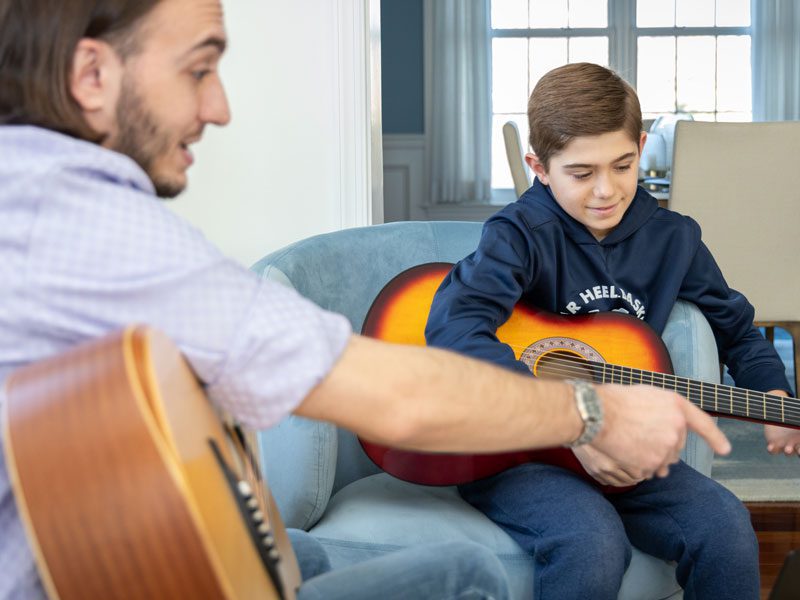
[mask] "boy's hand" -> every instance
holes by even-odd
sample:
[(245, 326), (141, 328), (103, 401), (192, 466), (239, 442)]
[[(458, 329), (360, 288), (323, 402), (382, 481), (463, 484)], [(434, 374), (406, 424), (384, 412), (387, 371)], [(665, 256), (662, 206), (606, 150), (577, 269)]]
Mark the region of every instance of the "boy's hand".
[(628, 472), (614, 460), (598, 450), (593, 448), (589, 445), (584, 445), (572, 449), (574, 453), (586, 472), (601, 484), (621, 487), (634, 485), (644, 480), (644, 477), (638, 477)]
[[(767, 424), (764, 428), (764, 433), (767, 444), (767, 451), (771, 454), (778, 454), (783, 453), (787, 455), (800, 455), (800, 430), (774, 425)], [(787, 393), (781, 390), (774, 390), (768, 393), (772, 395), (788, 396)]]

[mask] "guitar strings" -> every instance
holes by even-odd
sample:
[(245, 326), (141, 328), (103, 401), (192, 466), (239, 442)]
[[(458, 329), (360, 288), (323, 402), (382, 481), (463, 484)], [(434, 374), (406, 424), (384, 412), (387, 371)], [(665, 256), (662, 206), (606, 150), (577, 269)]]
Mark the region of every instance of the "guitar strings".
[[(609, 381), (602, 380), (604, 383), (641, 384), (673, 390), (687, 397), (700, 407), (724, 415), (744, 417), (767, 421), (774, 423), (800, 425), (800, 416), (797, 409), (793, 408), (793, 398), (780, 396), (763, 395), (766, 400), (763, 404), (758, 398), (752, 397), (743, 401), (741, 396), (723, 396), (708, 394), (696, 394), (697, 390), (690, 390), (686, 394), (680, 385), (675, 386), (665, 385), (655, 380), (651, 381), (612, 377)], [(564, 377), (586, 378), (586, 374), (582, 371), (551, 369), (552, 374)]]
[[(549, 368), (548, 373), (565, 377), (587, 378), (587, 374), (591, 372), (593, 381), (596, 377), (602, 377), (603, 383), (638, 383), (680, 391), (685, 387), (686, 395), (698, 394), (701, 407), (729, 408), (732, 412), (734, 407), (741, 411), (743, 416), (755, 417), (769, 415), (780, 422), (785, 422), (788, 416), (800, 422), (800, 412), (797, 408), (797, 399), (747, 390), (739, 388), (692, 380), (672, 375), (586, 360), (578, 357), (544, 355), (540, 360), (540, 366)], [(706, 399), (704, 392), (707, 387), (713, 390)], [(610, 369), (610, 381), (605, 381), (606, 373)], [(727, 392), (723, 397), (717, 393), (720, 389)], [(760, 398), (764, 397), (762, 409)], [(645, 381), (645, 376), (649, 376), (650, 381)], [(675, 383), (668, 386), (669, 381)]]
[[(656, 380), (660, 378), (662, 387), (674, 379), (676, 388), (685, 387), (688, 393), (692, 392), (692, 380), (670, 374), (646, 371), (634, 368), (591, 361), (576, 357), (557, 357), (546, 355), (540, 360), (544, 366), (561, 365), (567, 364), (567, 370), (561, 372), (573, 375), (578, 375), (590, 370), (596, 375), (601, 374), (605, 380), (606, 371), (610, 369), (611, 383), (621, 383), (627, 378), (630, 383), (645, 383), (645, 376), (649, 375), (651, 380), (647, 385), (659, 386)], [(745, 398), (744, 405), (747, 405), (747, 400), (755, 401), (762, 395), (767, 401), (771, 400), (779, 403), (788, 400), (798, 400), (794, 398), (767, 394), (760, 392), (694, 380), (695, 388), (711, 387), (715, 391), (719, 389), (730, 390), (728, 396), (717, 396), (718, 400), (740, 399)], [(637, 374), (640, 381), (635, 381)], [(624, 370), (628, 370), (627, 375)]]
[[(602, 379), (601, 383), (641, 384), (659, 388), (673, 390), (679, 393), (686, 390), (686, 395), (696, 399), (701, 408), (729, 409), (734, 416), (769, 417), (781, 423), (794, 417), (800, 425), (800, 413), (792, 402), (795, 398), (764, 394), (760, 392), (749, 392), (743, 389), (744, 394), (731, 392), (725, 395), (721, 395), (706, 390), (707, 386), (715, 389), (720, 386), (703, 382), (696, 382), (694, 386), (687, 380), (686, 384), (668, 385), (669, 375), (666, 381), (659, 382), (655, 378), (651, 381), (641, 378), (618, 376), (612, 374), (609, 380)], [(561, 377), (586, 379), (586, 369), (580, 368), (576, 369), (552, 367), (548, 366), (548, 372)], [(727, 388), (734, 391), (738, 388)], [(761, 402), (760, 397), (766, 399)], [(699, 390), (702, 385), (704, 390)], [(656, 376), (662, 375), (656, 372)], [(736, 409), (741, 413), (737, 414)]]
[[(800, 419), (797, 409), (792, 407), (796, 404), (796, 399), (735, 388), (728, 388), (730, 392), (724, 395), (718, 395), (717, 390), (720, 386), (697, 381), (693, 389), (689, 379), (683, 384), (676, 378), (668, 376), (663, 377), (657, 372), (650, 382), (641, 376), (637, 382), (634, 372), (626, 377), (624, 373), (612, 373), (609, 383), (634, 384), (638, 383), (670, 389), (696, 399), (701, 408), (714, 409), (718, 412), (720, 408), (728, 410), (735, 416), (743, 416), (784, 423), (794, 420), (795, 424), (800, 424)], [(549, 371), (560, 376), (586, 378), (586, 369), (558, 368), (553, 367)], [(677, 385), (669, 385), (670, 378), (678, 380)], [(708, 386), (713, 389), (713, 393), (707, 390)], [(760, 397), (764, 398), (763, 407)], [(606, 382), (604, 376), (601, 381)], [(659, 376), (663, 381), (658, 381)]]

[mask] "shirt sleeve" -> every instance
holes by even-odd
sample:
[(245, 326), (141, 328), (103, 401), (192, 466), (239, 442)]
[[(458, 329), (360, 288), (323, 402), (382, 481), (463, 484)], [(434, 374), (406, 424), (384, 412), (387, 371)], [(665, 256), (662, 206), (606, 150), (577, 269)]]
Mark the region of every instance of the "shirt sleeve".
[(324, 311), (289, 288), (259, 277), (223, 255), (198, 232), (149, 194), (68, 173), (57, 178), (57, 192), (43, 195), (30, 235), (25, 292), (27, 328), (42, 346), (41, 353), (132, 324), (147, 324), (165, 332), (179, 347), (214, 401), (248, 427), (269, 427), (297, 407), (312, 388), (327, 375), (348, 342), (352, 328), (343, 316)]
[(534, 277), (533, 255), (524, 232), (507, 219), (494, 217), (485, 224), (477, 250), (454, 266), (437, 291), (432, 304), (425, 332), (428, 345), (446, 348), (477, 358), (490, 361), (511, 370), (530, 375), (530, 369), (522, 362), (517, 360), (511, 347), (499, 341), (496, 334), (497, 329), (508, 320), (515, 306)]
[(700, 241), (678, 296), (694, 303), (701, 309), (713, 330), (722, 362), (727, 366), (737, 386), (763, 392), (780, 389), (791, 393), (784, 366), (774, 348), (753, 324), (755, 309), (741, 293), (729, 287), (709, 249)]

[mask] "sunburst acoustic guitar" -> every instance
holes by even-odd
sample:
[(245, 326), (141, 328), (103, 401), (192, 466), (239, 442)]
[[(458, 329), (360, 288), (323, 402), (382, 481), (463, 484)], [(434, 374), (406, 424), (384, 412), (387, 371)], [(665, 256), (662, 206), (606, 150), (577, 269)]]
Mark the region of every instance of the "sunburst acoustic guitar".
[(300, 582), (299, 569), (273, 500), (262, 479), (250, 445), (251, 435), (217, 416), (176, 347), (165, 336), (148, 328), (130, 328), (14, 372), (7, 381), (4, 420), (5, 454), (17, 504), (48, 596), (65, 600), (93, 598), (292, 599)]
[[(515, 308), (508, 321), (497, 330), (497, 338), (511, 347), (517, 358), (526, 363), (535, 376), (583, 379), (597, 383), (645, 384), (677, 392), (704, 410), (717, 415), (800, 428), (800, 400), (674, 376), (670, 359), (662, 340), (648, 325), (633, 316), (614, 312), (569, 316), (547, 313), (520, 302)], [(562, 448), (494, 454), (433, 454), (399, 450), (360, 440), (362, 446), (372, 461), (389, 474), (407, 481), (428, 485), (457, 485), (485, 478), (526, 462), (543, 462), (569, 468), (594, 483), (570, 449)], [(414, 267), (398, 275), (384, 287), (371, 306), (362, 329), (363, 334), (390, 342), (425, 345), (424, 330), (434, 294), (453, 265), (446, 263), (431, 263)], [(606, 493), (628, 489), (602, 486)]]

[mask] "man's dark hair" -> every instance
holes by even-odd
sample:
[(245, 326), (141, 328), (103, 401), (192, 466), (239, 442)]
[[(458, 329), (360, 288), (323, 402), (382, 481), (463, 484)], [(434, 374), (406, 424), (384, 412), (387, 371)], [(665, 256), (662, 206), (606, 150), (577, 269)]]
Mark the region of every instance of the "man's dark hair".
[(0, 124), (21, 124), (36, 125), (91, 141), (98, 141), (98, 136), (85, 121), (81, 109), (70, 93), (69, 84), (75, 49), (82, 38), (92, 38), (109, 42), (123, 60), (137, 51), (136, 36), (138, 22), (161, 0), (0, 0)]

